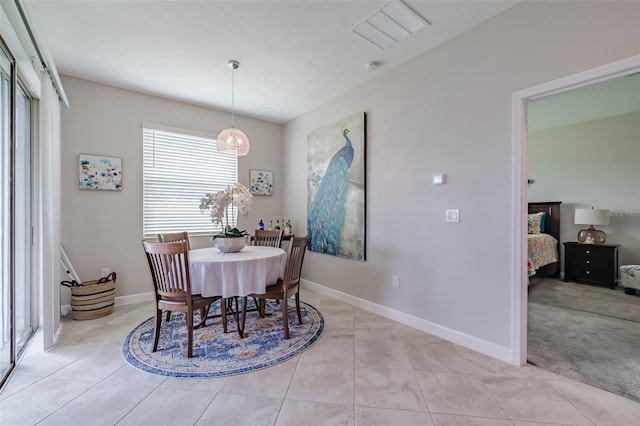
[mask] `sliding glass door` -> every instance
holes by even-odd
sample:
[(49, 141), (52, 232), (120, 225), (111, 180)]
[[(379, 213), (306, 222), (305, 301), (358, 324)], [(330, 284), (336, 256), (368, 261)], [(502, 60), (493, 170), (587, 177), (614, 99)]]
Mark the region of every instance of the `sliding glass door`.
[(19, 85), (16, 89), (15, 121), (16, 125), (14, 157), (14, 225), (14, 279), (15, 297), (14, 302), (16, 351), (19, 356), (34, 331), (34, 311), (33, 306), (34, 296), (32, 274), (32, 254), (33, 240), (32, 236), (31, 181), (31, 125), (31, 100)]
[(11, 191), (12, 117), (12, 88), (13, 65), (7, 54), (0, 46), (0, 256), (0, 319), (1, 323), (0, 362), (0, 383), (4, 380), (15, 362), (15, 356), (13, 342), (13, 297), (11, 265), (12, 254), (11, 249)]
[(34, 306), (35, 294), (32, 276), (33, 233), (32, 212), (32, 102), (29, 96), (19, 85), (14, 64), (9, 52), (0, 43), (0, 256), (0, 385), (4, 382), (33, 333), (37, 324)]

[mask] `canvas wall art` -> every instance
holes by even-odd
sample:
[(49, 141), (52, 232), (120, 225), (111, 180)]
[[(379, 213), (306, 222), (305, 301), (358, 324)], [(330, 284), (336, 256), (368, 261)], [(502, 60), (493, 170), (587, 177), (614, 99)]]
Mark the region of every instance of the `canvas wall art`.
[(79, 189), (111, 190), (122, 191), (122, 159), (118, 157), (112, 157), (95, 155), (79, 154)]
[(250, 169), (250, 190), (251, 194), (258, 195), (273, 195), (273, 172), (264, 170), (258, 170)]
[(358, 260), (365, 260), (365, 153), (366, 137), (365, 133), (366, 117), (365, 113), (359, 113), (343, 120), (311, 132), (308, 136), (308, 197), (307, 232), (309, 239), (308, 250)]

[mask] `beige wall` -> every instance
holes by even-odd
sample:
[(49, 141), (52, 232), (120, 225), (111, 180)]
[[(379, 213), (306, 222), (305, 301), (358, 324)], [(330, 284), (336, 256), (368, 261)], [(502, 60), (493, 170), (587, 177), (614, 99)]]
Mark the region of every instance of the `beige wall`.
[[(314, 130), (363, 110), (367, 115), (367, 259), (364, 263), (310, 252), (305, 259), (304, 278), (314, 283), (421, 321), (420, 326), (506, 360), (515, 346), (511, 318), (513, 300), (511, 223), (513, 219), (512, 93), (538, 84), (640, 54), (640, 2), (526, 2), (391, 70), (380, 69), (381, 76), (302, 116), (283, 127), (238, 116), (237, 125), (247, 131), (252, 141), (252, 153), (240, 162), (241, 177), (246, 183), (249, 168), (274, 170), (276, 195), (258, 201), (246, 226), (251, 227), (258, 217), (292, 217), (298, 236), (306, 222), (306, 187), (307, 135)], [(173, 102), (66, 77), (63, 81), (73, 109), (62, 113), (63, 242), (82, 278), (95, 276), (106, 265), (119, 273), (118, 296), (147, 292), (151, 285), (140, 242), (142, 234), (141, 121), (214, 133), (230, 123), (229, 114)], [(77, 190), (76, 159), (79, 152), (123, 156), (124, 182), (122, 194)], [(458, 224), (444, 223), (444, 210), (459, 207), (462, 221)], [(447, 173), (447, 185), (431, 186), (432, 173)], [(400, 288), (390, 286), (393, 274), (400, 275)]]
[[(100, 275), (101, 268), (108, 267), (118, 274), (116, 297), (129, 296), (152, 291), (152, 283), (141, 243), (143, 237), (142, 220), (142, 122), (207, 133), (214, 135), (231, 124), (231, 118), (229, 113), (159, 98), (70, 77), (63, 76), (63, 82), (71, 107), (61, 113), (62, 139), (61, 165), (62, 177), (62, 229), (61, 242), (82, 280), (95, 279)], [(274, 196), (255, 196), (250, 216), (240, 218), (240, 229), (254, 230), (259, 218), (282, 218), (282, 125), (275, 124), (236, 115), (236, 126), (246, 132), (251, 142), (251, 150), (248, 156), (239, 158), (239, 180), (248, 186), (250, 169), (274, 170)], [(121, 192), (84, 190), (77, 189), (79, 153), (123, 157), (123, 188)], [(192, 238), (192, 246), (198, 247), (210, 244), (208, 237)]]
[[(525, 2), (392, 70), (384, 71), (378, 78), (286, 124), (284, 138), (285, 210), (292, 212), (297, 223), (306, 223), (306, 174), (307, 135), (315, 129), (364, 110), (367, 114), (367, 262), (358, 262), (310, 252), (305, 259), (304, 278), (341, 293), (375, 303), (421, 320), (424, 327), (498, 357), (508, 358), (514, 347), (512, 313), (515, 285), (511, 277), (514, 252), (510, 235), (514, 218), (512, 136), (512, 93), (523, 89), (635, 55), (640, 54), (640, 2)], [(460, 208), (460, 224), (445, 223), (445, 209)], [(431, 175), (440, 172), (447, 173), (446, 185), (432, 186)], [(400, 275), (400, 288), (391, 287), (393, 274)]]
[(536, 181), (528, 187), (528, 198), (532, 201), (561, 201), (561, 242), (577, 240), (577, 232), (586, 226), (574, 224), (574, 209), (591, 207), (608, 209), (617, 214), (610, 217), (610, 226), (596, 227), (607, 233), (607, 243), (620, 244), (619, 255), (620, 264), (637, 264), (640, 260), (640, 112), (636, 112), (562, 127), (533, 132), (528, 135), (528, 149), (529, 177)]

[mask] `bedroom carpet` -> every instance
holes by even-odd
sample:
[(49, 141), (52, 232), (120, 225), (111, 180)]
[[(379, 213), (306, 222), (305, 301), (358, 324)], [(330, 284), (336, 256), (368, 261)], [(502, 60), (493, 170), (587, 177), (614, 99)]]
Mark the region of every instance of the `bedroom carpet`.
[(547, 279), (529, 287), (528, 304), (528, 362), (561, 375), (640, 402), (640, 297), (627, 295), (620, 289), (615, 290), (594, 286)]

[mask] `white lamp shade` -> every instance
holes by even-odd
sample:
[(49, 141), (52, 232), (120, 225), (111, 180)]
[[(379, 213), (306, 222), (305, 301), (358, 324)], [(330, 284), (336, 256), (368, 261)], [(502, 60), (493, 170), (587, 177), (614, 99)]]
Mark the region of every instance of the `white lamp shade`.
[(248, 154), (250, 147), (249, 138), (240, 130), (232, 127), (224, 130), (216, 137), (216, 145), (218, 152), (231, 155), (243, 156)]
[(247, 155), (250, 149), (250, 145), (249, 140), (245, 133), (234, 127), (235, 93), (234, 70), (239, 68), (239, 62), (235, 60), (229, 60), (226, 66), (232, 70), (232, 97), (231, 120), (231, 127), (224, 130), (217, 135), (216, 142), (217, 151), (223, 154), (241, 156)]
[(603, 209), (575, 209), (575, 215), (574, 222), (575, 224), (590, 225), (609, 225), (609, 210)]

